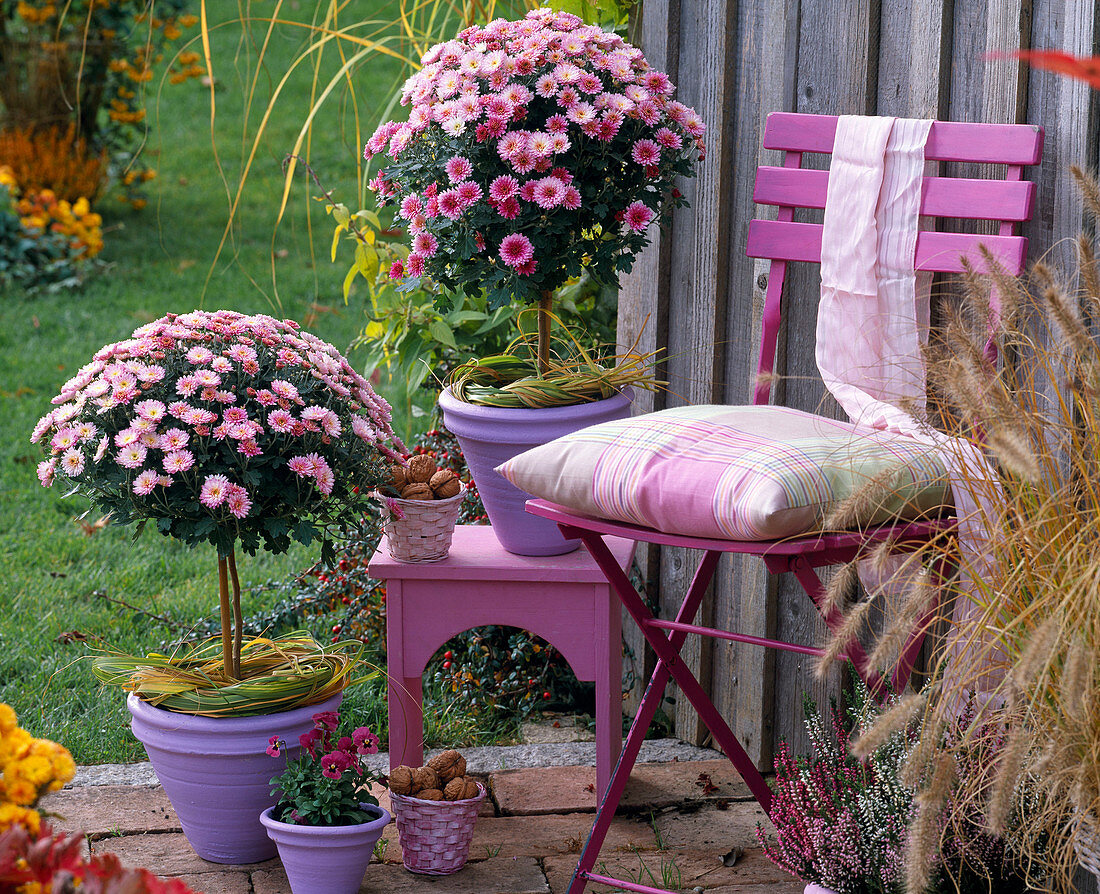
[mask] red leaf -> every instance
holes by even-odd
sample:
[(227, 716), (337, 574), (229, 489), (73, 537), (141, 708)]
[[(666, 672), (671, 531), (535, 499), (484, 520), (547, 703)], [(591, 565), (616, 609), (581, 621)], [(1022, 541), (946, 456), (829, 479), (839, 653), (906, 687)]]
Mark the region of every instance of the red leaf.
[(1019, 58), (1034, 68), (1051, 71), (1084, 81), (1094, 88), (1100, 89), (1100, 56), (1075, 56), (1064, 51), (1050, 50), (1022, 50), (1009, 53), (997, 53), (989, 54), (988, 58)]

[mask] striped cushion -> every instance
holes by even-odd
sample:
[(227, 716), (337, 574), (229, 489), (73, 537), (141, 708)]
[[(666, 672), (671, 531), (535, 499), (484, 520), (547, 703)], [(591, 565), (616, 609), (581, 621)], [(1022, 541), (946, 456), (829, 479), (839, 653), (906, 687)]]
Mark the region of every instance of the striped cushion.
[(696, 406), (681, 407), (589, 427), (518, 455), (496, 469), (520, 489), (585, 514), (650, 527), (669, 533), (734, 540), (771, 540), (819, 531), (828, 512), (874, 479), (885, 483), (886, 494), (859, 512), (858, 524), (877, 524), (896, 517), (908, 519), (938, 514), (951, 503), (946, 467), (934, 447), (903, 435), (858, 428), (852, 424), (781, 407), (763, 406)]

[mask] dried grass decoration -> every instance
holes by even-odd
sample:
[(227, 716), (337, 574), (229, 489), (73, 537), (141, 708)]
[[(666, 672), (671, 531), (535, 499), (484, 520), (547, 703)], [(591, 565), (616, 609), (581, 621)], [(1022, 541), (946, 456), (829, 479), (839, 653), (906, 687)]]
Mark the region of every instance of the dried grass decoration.
[[(1071, 890), (1080, 854), (1094, 850), (1100, 807), (1100, 506), (1100, 271), (1093, 237), (1083, 234), (1075, 241), (1076, 277), (1062, 278), (1043, 260), (1033, 266), (1030, 279), (1006, 276), (987, 253), (988, 276), (966, 275), (964, 296), (928, 357), (929, 380), (938, 402), (938, 425), (983, 449), (996, 472), (992, 477), (964, 463), (953, 485), (977, 499), (986, 544), (962, 570), (974, 583), (968, 590), (949, 585), (933, 628), (951, 621), (953, 596), (974, 601), (969, 617), (956, 612), (948, 641), (933, 665), (919, 739), (909, 762), (908, 777), (917, 782), (922, 815), (935, 816), (945, 807), (960, 821), (969, 815), (987, 815), (990, 831), (1007, 834), (1031, 862), (1029, 882), (1041, 890)], [(910, 830), (907, 889), (923, 891), (942, 841), (942, 823), (918, 823)], [(1004, 749), (982, 772), (962, 775), (949, 803), (938, 780), (955, 771), (989, 727), (1006, 731)], [(961, 561), (951, 542), (940, 540), (906, 560), (918, 567)], [(1100, 222), (1100, 185), (1074, 168), (1093, 228)], [(895, 617), (901, 624), (920, 616), (928, 601), (927, 587), (918, 586)], [(970, 699), (976, 705), (971, 725), (955, 740), (943, 734)], [(1009, 817), (1022, 792), (1030, 792), (1030, 803), (1015, 828)], [(873, 741), (909, 719), (898, 715), (868, 734)], [(990, 332), (1003, 363), (992, 363), (985, 349)]]
[(358, 663), (361, 644), (353, 642), (338, 643), (329, 648), (317, 643), (308, 632), (300, 631), (273, 638), (257, 637), (242, 644), (239, 680), (225, 675), (220, 638), (210, 638), (197, 644), (184, 646), (174, 655), (151, 654), (142, 658), (113, 652), (93, 659), (93, 672), (102, 683), (120, 686), (155, 706), (187, 714), (214, 717), (243, 716), (280, 712), (298, 706), (321, 703), (344, 689)]

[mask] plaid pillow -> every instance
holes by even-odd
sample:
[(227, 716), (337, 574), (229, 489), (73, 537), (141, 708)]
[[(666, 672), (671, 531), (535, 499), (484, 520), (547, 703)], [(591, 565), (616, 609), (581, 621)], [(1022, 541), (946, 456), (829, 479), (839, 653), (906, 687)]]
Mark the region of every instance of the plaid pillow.
[(823, 520), (833, 508), (875, 480), (882, 482), (884, 496), (859, 512), (858, 525), (878, 524), (892, 518), (910, 519), (938, 514), (951, 505), (947, 469), (936, 447), (903, 435), (860, 428), (848, 423), (782, 407), (713, 405), (676, 408), (592, 426), (520, 454), (496, 469), (521, 490), (589, 515), (651, 527), (668, 533), (736, 540), (770, 540), (820, 531)]

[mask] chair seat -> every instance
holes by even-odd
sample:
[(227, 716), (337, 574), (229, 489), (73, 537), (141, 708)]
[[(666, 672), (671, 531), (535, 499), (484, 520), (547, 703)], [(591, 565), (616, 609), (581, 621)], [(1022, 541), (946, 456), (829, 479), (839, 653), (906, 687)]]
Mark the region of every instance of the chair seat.
[(938, 450), (932, 445), (907, 436), (869, 429), (785, 407), (707, 405), (675, 408), (589, 427), (523, 453), (497, 468), (500, 473), (520, 489), (583, 514), (686, 536), (746, 541), (769, 541), (821, 532), (824, 521), (837, 506), (860, 494), (850, 507), (853, 527), (873, 526), (891, 520), (912, 520), (939, 516), (951, 508), (948, 471)]

